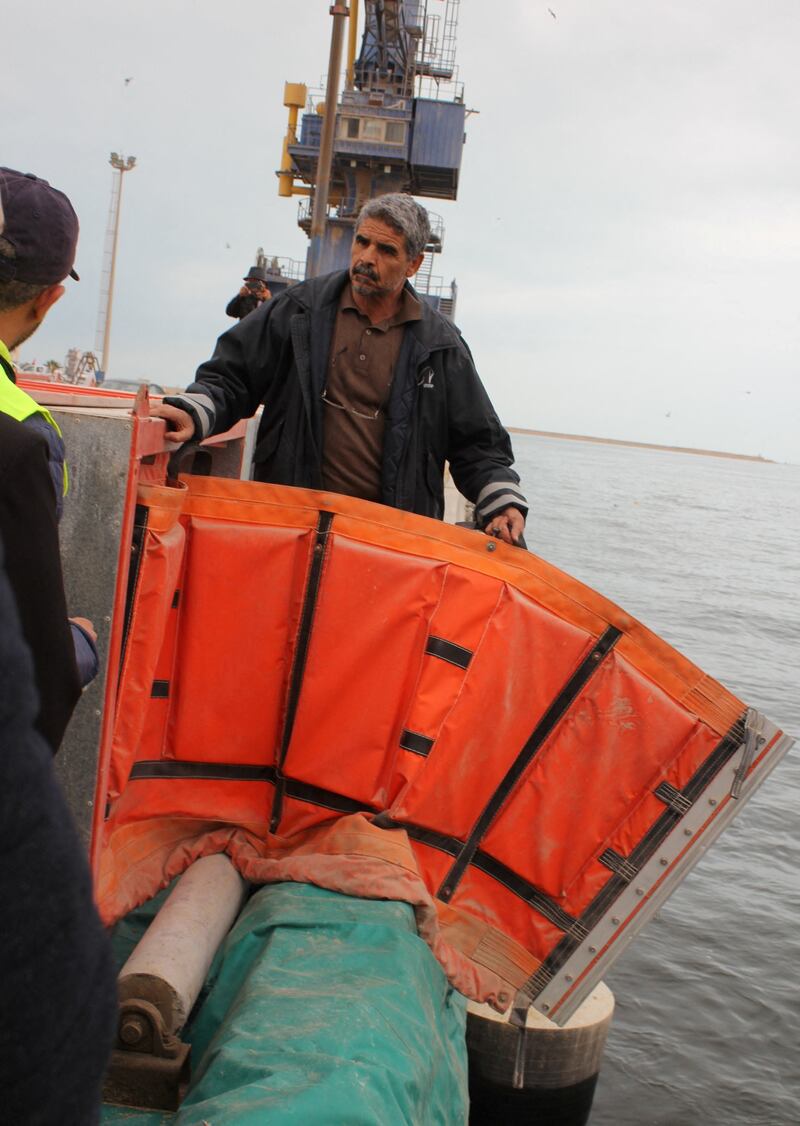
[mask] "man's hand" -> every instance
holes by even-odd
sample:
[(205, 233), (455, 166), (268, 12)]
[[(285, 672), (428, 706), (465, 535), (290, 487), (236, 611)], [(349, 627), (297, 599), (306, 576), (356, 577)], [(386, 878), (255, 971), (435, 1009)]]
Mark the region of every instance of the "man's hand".
[(186, 442), (193, 438), (195, 431), (194, 421), (189, 413), (175, 406), (161, 402), (151, 402), (150, 409), (150, 416), (164, 418), (167, 424), (167, 431), (164, 437), (169, 441), (178, 444)]
[(69, 621), (74, 623), (86, 633), (90, 636), (93, 642), (97, 643), (97, 634), (93, 626), (93, 624), (89, 619), (76, 616), (69, 618)]
[(513, 506), (509, 506), (493, 518), (484, 529), (485, 534), (497, 537), (507, 543), (518, 543), (525, 527), (525, 519), (520, 510)]

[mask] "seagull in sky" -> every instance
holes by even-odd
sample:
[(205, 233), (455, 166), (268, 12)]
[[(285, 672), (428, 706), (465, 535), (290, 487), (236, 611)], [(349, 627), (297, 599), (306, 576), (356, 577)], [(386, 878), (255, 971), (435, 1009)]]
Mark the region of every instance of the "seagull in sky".
[(133, 79), (132, 75), (131, 77), (127, 77), (124, 79), (124, 83), (126, 86), (130, 84)]
[(552, 9), (548, 7), (548, 11), (555, 20), (556, 18), (556, 14)]

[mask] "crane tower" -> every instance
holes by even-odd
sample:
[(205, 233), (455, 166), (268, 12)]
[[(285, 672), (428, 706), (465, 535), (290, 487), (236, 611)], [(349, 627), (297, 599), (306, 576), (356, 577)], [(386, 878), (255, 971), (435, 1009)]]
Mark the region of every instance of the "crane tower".
[[(347, 267), (354, 223), (362, 203), (375, 195), (398, 191), (429, 198), (456, 199), (458, 189), (466, 110), (455, 62), (455, 44), (459, 0), (365, 0), (363, 34), (358, 58), (355, 53), (358, 0), (350, 4), (350, 48), (345, 85), (336, 105), (329, 167), (325, 169), (327, 194), (326, 219), (321, 248), (317, 250), (313, 272), (321, 273)], [(299, 210), (298, 224), (310, 235), (316, 194), (320, 186), (320, 155), (326, 106), (322, 98), (308, 97), (304, 84), (286, 83), (284, 103), (289, 109), (289, 122), (279, 177), (279, 195), (305, 195)], [(448, 316), (454, 314), (455, 284), (445, 287), (432, 273), (433, 255), (441, 251), (444, 233), (441, 218), (431, 213), (433, 234), (415, 284), (420, 295)], [(343, 5), (333, 5), (332, 14), (348, 14)], [(297, 114), (304, 109), (298, 131)], [(275, 280), (280, 289), (285, 278)]]

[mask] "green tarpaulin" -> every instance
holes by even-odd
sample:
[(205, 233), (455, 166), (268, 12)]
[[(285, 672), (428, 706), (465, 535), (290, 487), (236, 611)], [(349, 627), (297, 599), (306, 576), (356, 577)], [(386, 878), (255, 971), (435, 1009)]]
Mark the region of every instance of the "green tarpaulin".
[[(102, 1122), (183, 1126), (280, 1126), (284, 1124), (459, 1126), (468, 1118), (465, 1000), (451, 989), (425, 942), (418, 937), (412, 909), (405, 903), (352, 898), (307, 885), (285, 883), (257, 889), (221, 948), (183, 1038), (192, 1043), (192, 1082), (178, 1114), (158, 1114), (105, 1107)], [(123, 961), (153, 910), (136, 912), (118, 927), (116, 942)]]

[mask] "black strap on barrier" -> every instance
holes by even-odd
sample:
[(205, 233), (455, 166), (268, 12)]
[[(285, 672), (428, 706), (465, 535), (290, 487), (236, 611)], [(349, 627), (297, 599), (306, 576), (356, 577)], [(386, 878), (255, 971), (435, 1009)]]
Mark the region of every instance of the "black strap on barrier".
[[(488, 854), (478, 849), (473, 857), (472, 865), (504, 886), (515, 895), (527, 903), (561, 930), (568, 931), (575, 926), (576, 920), (566, 912), (551, 898), (543, 893), (531, 883)], [(375, 822), (384, 828), (400, 828), (406, 831), (410, 839), (456, 857), (463, 846), (458, 839), (413, 824), (392, 820), (384, 814)]]
[(134, 520), (127, 585), (120, 656), (118, 673), (117, 690), (121, 680), (135, 601), (141, 570), (144, 544), (150, 510), (147, 506), (136, 504), (134, 514)]
[(436, 894), (445, 902), (449, 901), (476, 852), (482, 839), (517, 783), (545, 741), (555, 728), (621, 636), (621, 630), (609, 625), (591, 650), (569, 678), (542, 717), (478, 818), (455, 863), (447, 873)]
[(462, 843), (457, 839), (424, 827), (394, 820), (384, 813), (374, 822), (383, 828), (397, 828), (405, 830), (410, 839), (414, 840), (421, 844), (429, 846), (452, 856), (457, 856)]
[(422, 756), (427, 756), (432, 748), (434, 743), (433, 739), (413, 731), (407, 729), (402, 732), (399, 742), (399, 746), (403, 749)]
[(328, 550), (330, 532), (334, 517), (333, 512), (319, 511), (315, 540), (307, 580), (289, 684), (286, 713), (278, 754), (278, 782), (271, 816), (270, 831), (277, 832), (281, 816), (284, 785), (282, 770), (290, 743), (304, 675), (314, 616), (319, 595), (324, 564)]
[(691, 808), (692, 802), (679, 790), (668, 782), (664, 781), (658, 785), (654, 791), (655, 796), (657, 797), (674, 811), (680, 814), (685, 814)]
[(462, 669), (467, 669), (473, 655), (472, 651), (447, 640), (431, 635), (428, 639), (426, 647), (426, 654), (437, 657)]
[(635, 877), (637, 873), (637, 867), (612, 848), (607, 848), (598, 858), (599, 862), (610, 869), (613, 873), (623, 879), (626, 883), (630, 883)]
[(276, 772), (274, 766), (263, 766), (255, 764), (245, 764), (176, 760), (143, 760), (135, 763), (130, 774), (130, 780), (160, 779), (179, 780), (203, 780), (243, 782), (276, 782)]
[[(186, 780), (226, 782), (262, 782), (277, 784), (280, 778), (275, 767), (252, 764), (209, 762), (163, 759), (165, 760), (143, 760), (134, 764), (130, 776), (131, 780)], [(300, 781), (282, 777), (284, 796), (345, 814), (362, 812), (373, 815), (378, 813), (377, 808), (367, 803)]]
[(510, 891), (525, 902), (561, 930), (568, 931), (574, 926), (576, 920), (553, 900), (528, 881), (518, 875), (505, 865), (488, 854), (479, 849), (475, 854), (471, 865), (501, 883)]
[(312, 804), (344, 814), (363, 813), (374, 814), (378, 812), (377, 807), (313, 785), (292, 779), (286, 777), (285, 781), (284, 792), (285, 797)]

